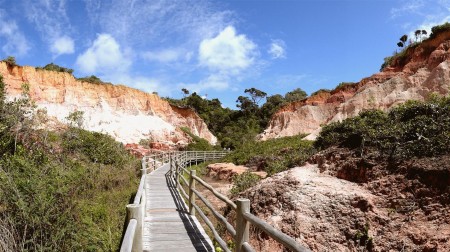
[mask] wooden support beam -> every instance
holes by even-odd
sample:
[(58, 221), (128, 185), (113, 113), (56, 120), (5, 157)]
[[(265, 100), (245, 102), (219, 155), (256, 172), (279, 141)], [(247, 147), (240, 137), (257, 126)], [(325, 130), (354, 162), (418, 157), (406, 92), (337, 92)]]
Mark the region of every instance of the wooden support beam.
[(195, 203), (195, 193), (194, 193), (196, 182), (194, 178), (194, 177), (196, 174), (196, 170), (192, 170), (190, 171), (189, 184), (189, 212), (191, 215), (195, 215), (195, 208), (193, 207)]
[(249, 241), (249, 225), (250, 223), (245, 219), (244, 214), (246, 213), (250, 213), (250, 200), (248, 199), (243, 199), (241, 198), (236, 201), (237, 208), (236, 213), (237, 214), (236, 221), (236, 233), (235, 242), (236, 246), (235, 248), (235, 252), (241, 252), (245, 251), (242, 244), (250, 242)]

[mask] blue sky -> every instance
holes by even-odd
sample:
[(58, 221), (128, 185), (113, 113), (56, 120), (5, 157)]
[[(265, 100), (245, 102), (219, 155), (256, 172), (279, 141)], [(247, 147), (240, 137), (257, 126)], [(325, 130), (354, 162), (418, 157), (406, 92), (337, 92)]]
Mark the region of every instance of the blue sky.
[(393, 54), (399, 37), (419, 29), (429, 29), (435, 25), (450, 21), (450, 0), (397, 0), (330, 0), (326, 1), (280, 0), (196, 0), (190, 1), (174, 0), (0, 0), (0, 59), (12, 55), (20, 65), (43, 66), (51, 62), (74, 69), (74, 76), (81, 77), (94, 74), (103, 80), (136, 88), (149, 92), (158, 92), (161, 96), (182, 97), (181, 89), (185, 88), (208, 98), (219, 98), (224, 105), (235, 109), (235, 100), (246, 88), (255, 87), (272, 95), (285, 93), (299, 87), (310, 93), (322, 88), (332, 88), (344, 81), (357, 81), (378, 71), (385, 57)]

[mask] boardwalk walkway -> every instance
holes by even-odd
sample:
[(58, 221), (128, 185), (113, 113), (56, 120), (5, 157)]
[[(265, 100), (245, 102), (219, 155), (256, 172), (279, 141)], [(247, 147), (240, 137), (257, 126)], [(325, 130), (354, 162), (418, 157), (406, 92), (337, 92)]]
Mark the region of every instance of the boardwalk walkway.
[(187, 208), (184, 202), (176, 189), (174, 181), (167, 174), (170, 166), (166, 164), (150, 174), (147, 175), (146, 184), (146, 212), (144, 221), (143, 250), (152, 252), (165, 251), (180, 251), (184, 252), (197, 251), (214, 251), (211, 241), (198, 221), (195, 216), (189, 215)]

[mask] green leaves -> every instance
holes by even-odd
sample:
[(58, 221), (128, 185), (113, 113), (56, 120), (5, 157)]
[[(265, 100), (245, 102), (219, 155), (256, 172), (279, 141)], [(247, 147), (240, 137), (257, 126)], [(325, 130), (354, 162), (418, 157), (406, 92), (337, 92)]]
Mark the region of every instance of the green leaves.
[(400, 158), (405, 158), (442, 155), (449, 152), (450, 140), (450, 98), (441, 98), (434, 96), (427, 102), (409, 101), (403, 104), (387, 113), (377, 110), (373, 110), (362, 112), (359, 116), (347, 119), (341, 122), (329, 124), (323, 128), (315, 143), (315, 147), (323, 149), (335, 145), (351, 148), (375, 147), (383, 153), (391, 157)]
[(237, 175), (233, 177), (233, 186), (230, 191), (231, 195), (234, 196), (257, 184), (257, 182), (261, 180), (259, 176), (248, 171), (244, 172), (244, 173)]
[(226, 156), (225, 161), (254, 168), (258, 170), (265, 171), (270, 175), (286, 170), (293, 167), (302, 165), (314, 152), (312, 141), (301, 140), (304, 136), (299, 136), (287, 137), (258, 142), (254, 141), (250, 141)]

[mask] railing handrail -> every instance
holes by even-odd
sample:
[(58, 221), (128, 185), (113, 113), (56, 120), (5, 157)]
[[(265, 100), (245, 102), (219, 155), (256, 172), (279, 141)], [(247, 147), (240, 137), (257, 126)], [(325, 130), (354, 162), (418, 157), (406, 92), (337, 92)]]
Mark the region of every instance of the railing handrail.
[[(253, 225), (287, 248), (293, 251), (310, 251), (301, 245), (293, 238), (285, 234), (258, 217), (250, 213), (250, 201), (247, 199), (238, 199), (235, 203), (230, 199), (216, 190), (210, 185), (196, 175), (194, 170), (187, 170), (187, 165), (193, 162), (214, 160), (224, 157), (230, 151), (179, 151), (175, 152), (167, 152), (153, 153), (142, 158), (142, 174), (140, 183), (133, 204), (127, 205), (127, 227), (120, 251), (142, 251), (142, 242), (143, 222), (145, 215), (145, 179), (147, 174), (152, 172), (166, 163), (170, 165), (170, 175), (175, 181), (177, 188), (182, 196), (185, 197), (189, 204), (189, 213), (194, 216), (196, 211), (211, 230), (220, 247), (225, 251), (230, 251), (225, 241), (221, 238), (210, 220), (200, 207), (195, 202), (196, 195), (213, 214), (216, 219), (225, 225), (227, 231), (234, 239), (236, 252), (247, 251), (254, 251), (249, 242), (249, 225)], [(210, 202), (195, 189), (196, 181), (206, 188), (216, 197), (236, 211), (236, 227), (230, 224), (225, 217), (215, 210)], [(187, 192), (183, 189), (183, 184), (190, 190)], [(183, 175), (187, 173), (190, 179), (186, 179)]]
[[(210, 185), (197, 176), (192, 171), (189, 173), (185, 166), (195, 160), (201, 160), (205, 161), (224, 156), (228, 152), (211, 152), (185, 151), (187, 152), (172, 153), (170, 167), (172, 176), (175, 180), (177, 187), (185, 198), (189, 201), (189, 212), (194, 215), (196, 210), (211, 230), (220, 247), (225, 251), (230, 251), (226, 244), (214, 228), (211, 222), (207, 216), (195, 202), (195, 196), (197, 196), (213, 214), (216, 219), (225, 225), (227, 231), (234, 239), (236, 252), (247, 251), (254, 251), (249, 242), (249, 225), (253, 225), (287, 248), (297, 252), (311, 251), (300, 244), (293, 238), (287, 235), (256, 216), (250, 213), (250, 201), (247, 199), (237, 199), (236, 204), (227, 197), (217, 191)], [(214, 196), (227, 204), (231, 209), (236, 211), (236, 226), (235, 228), (219, 213), (214, 209), (212, 209), (212, 205), (195, 188), (195, 183), (188, 183), (183, 176), (183, 172), (189, 174), (189, 180), (197, 181), (210, 191)], [(189, 192), (186, 192), (182, 187), (181, 182), (189, 188)]]

